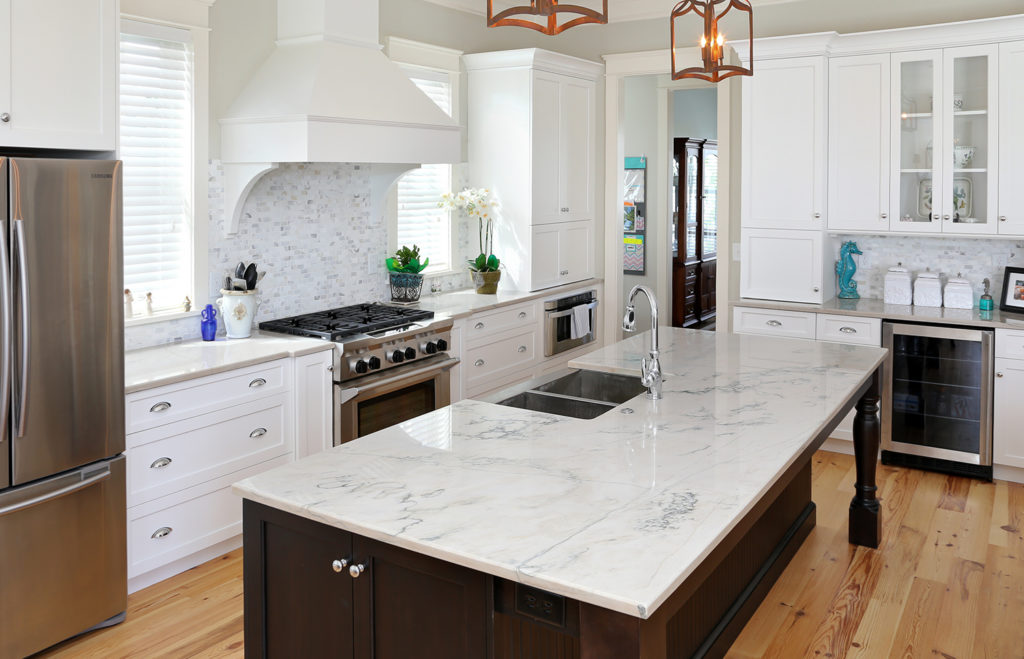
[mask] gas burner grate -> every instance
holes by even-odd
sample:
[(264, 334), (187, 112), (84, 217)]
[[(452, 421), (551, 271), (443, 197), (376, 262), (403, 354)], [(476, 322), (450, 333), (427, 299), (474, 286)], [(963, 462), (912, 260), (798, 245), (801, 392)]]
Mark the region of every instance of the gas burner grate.
[(375, 303), (373, 304), (359, 304), (260, 323), (260, 329), (264, 330), (336, 341), (354, 335), (393, 328), (416, 321), (430, 319), (435, 315), (432, 311), (387, 305)]

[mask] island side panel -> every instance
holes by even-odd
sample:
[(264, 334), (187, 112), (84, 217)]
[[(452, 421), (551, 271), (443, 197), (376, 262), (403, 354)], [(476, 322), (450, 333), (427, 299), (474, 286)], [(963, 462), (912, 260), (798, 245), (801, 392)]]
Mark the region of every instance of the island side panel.
[(876, 470), (880, 440), (881, 425), (877, 415), (878, 411), (883, 367), (879, 366), (871, 377), (869, 387), (856, 404), (857, 413), (853, 425), (854, 448), (857, 477), (854, 496), (851, 502), (849, 512), (849, 543), (877, 549), (881, 536), (881, 515), (879, 502), (877, 498)]

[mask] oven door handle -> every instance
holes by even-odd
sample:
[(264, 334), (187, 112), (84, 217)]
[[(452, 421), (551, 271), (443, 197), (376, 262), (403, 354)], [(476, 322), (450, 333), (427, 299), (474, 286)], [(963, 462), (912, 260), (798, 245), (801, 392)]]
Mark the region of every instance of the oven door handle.
[[(560, 311), (545, 311), (545, 314), (548, 319), (552, 319), (570, 315), (575, 307), (574, 307)], [(597, 307), (597, 301), (584, 304), (592, 311)], [(584, 305), (575, 305), (579, 307)]]
[(460, 363), (460, 359), (452, 357), (448, 359), (419, 368), (410, 370), (400, 369), (393, 376), (381, 379), (360, 387), (341, 387), (341, 404), (347, 403), (357, 398), (363, 398), (372, 397), (377, 390), (408, 381), (429, 379), (444, 371), (449, 370)]

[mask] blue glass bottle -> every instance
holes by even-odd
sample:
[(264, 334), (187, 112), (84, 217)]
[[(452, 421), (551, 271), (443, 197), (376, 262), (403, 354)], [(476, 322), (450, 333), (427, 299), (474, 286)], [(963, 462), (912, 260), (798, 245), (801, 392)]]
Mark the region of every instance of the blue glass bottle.
[(207, 304), (205, 308), (201, 313), (201, 327), (202, 339), (205, 341), (215, 341), (217, 330), (217, 324), (216, 317), (217, 313), (212, 304)]

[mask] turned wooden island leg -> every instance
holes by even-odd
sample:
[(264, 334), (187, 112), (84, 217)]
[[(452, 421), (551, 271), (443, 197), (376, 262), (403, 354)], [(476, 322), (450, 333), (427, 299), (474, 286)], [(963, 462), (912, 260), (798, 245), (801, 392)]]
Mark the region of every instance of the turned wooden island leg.
[(874, 548), (879, 546), (881, 535), (881, 517), (879, 501), (876, 497), (876, 469), (880, 439), (880, 424), (877, 414), (879, 406), (881, 375), (881, 366), (873, 374), (870, 386), (856, 404), (856, 414), (853, 426), (853, 433), (857, 479), (855, 486), (855, 494), (851, 502), (849, 514), (849, 543)]

